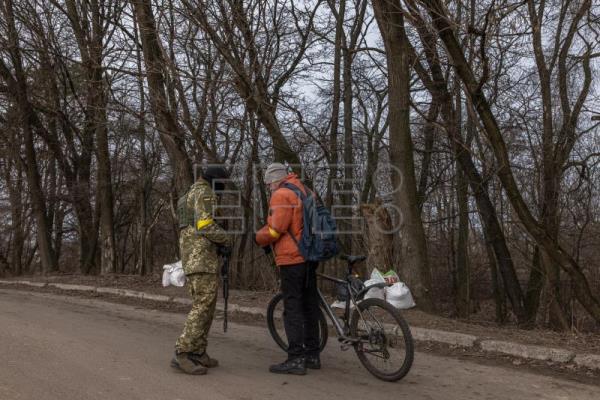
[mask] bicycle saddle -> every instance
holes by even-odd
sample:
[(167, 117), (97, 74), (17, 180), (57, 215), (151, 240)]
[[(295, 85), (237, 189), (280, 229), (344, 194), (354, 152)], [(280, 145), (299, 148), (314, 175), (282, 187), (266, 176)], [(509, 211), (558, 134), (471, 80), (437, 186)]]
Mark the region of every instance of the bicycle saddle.
[(368, 257), (364, 255), (341, 255), (340, 257), (341, 259), (346, 261), (351, 265), (352, 265), (358, 262), (364, 261), (364, 260)]

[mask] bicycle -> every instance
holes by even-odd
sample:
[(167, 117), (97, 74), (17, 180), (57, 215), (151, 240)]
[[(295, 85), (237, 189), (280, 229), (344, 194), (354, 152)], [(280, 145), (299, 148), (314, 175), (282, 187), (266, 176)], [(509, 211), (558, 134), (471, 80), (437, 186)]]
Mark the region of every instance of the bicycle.
[[(365, 294), (372, 288), (378, 288), (382, 289), (389, 284), (383, 282), (366, 287), (360, 279), (353, 274), (353, 266), (358, 262), (365, 260), (366, 256), (343, 255), (339, 257), (348, 262), (346, 279), (340, 279), (317, 272), (318, 277), (335, 283), (342, 292), (346, 291), (348, 295), (346, 301), (343, 315), (338, 318), (319, 289), (318, 292), (320, 303), (319, 329), (320, 333), (320, 351), (325, 348), (328, 338), (328, 328), (325, 315), (329, 318), (336, 332), (343, 352), (353, 347), (362, 365), (374, 376), (385, 381), (397, 381), (403, 378), (409, 371), (412, 365), (414, 357), (414, 345), (409, 326), (398, 309), (383, 300), (376, 298), (370, 298), (364, 299)], [(283, 295), (279, 293), (272, 298), (267, 308), (267, 322), (269, 331), (274, 340), (286, 352), (288, 346), (282, 324), (276, 325), (277, 308), (282, 304)], [(400, 354), (400, 366), (388, 368), (395, 357), (396, 352)], [(382, 363), (384, 368), (374, 364), (377, 362)]]

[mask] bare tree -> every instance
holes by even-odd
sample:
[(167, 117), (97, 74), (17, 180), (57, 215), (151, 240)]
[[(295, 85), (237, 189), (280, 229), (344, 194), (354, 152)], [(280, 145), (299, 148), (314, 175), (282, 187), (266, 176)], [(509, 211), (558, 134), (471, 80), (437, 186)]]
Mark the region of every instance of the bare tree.
[(390, 159), (392, 170), (392, 181), (394, 189), (394, 204), (400, 210), (402, 217), (402, 253), (403, 275), (425, 310), (430, 310), (434, 308), (431, 289), (431, 274), (427, 260), (427, 251), (426, 240), (418, 204), (412, 141), (410, 129), (409, 54), (408, 40), (404, 31), (404, 21), (403, 12), (399, 1), (386, 1), (374, 0), (373, 5), (379, 28), (385, 44), (388, 68), (389, 111)]
[(524, 200), (511, 169), (506, 144), (500, 131), (497, 121), (481, 88), (465, 58), (464, 52), (457, 40), (449, 20), (445, 6), (437, 0), (422, 0), (423, 4), (430, 15), (434, 26), (456, 68), (457, 73), (464, 84), (465, 90), (473, 103), (494, 152), (497, 164), (497, 174), (508, 195), (510, 202), (525, 228), (551, 260), (561, 266), (571, 277), (577, 299), (596, 320), (600, 322), (600, 304), (591, 291), (586, 278), (577, 262), (556, 241), (539, 221), (533, 215), (530, 209)]
[(131, 0), (140, 35), (144, 57), (152, 110), (154, 115), (161, 140), (168, 154), (175, 173), (175, 187), (179, 194), (190, 186), (193, 180), (191, 161), (186, 152), (183, 133), (179, 125), (177, 116), (169, 105), (167, 94), (165, 70), (166, 59), (157, 30), (152, 7), (150, 0)]

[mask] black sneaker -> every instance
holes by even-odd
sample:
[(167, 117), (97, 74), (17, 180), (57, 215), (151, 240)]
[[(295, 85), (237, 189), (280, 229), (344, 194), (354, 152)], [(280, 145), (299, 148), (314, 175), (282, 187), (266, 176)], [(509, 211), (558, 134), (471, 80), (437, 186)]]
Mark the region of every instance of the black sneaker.
[(269, 371), (272, 373), (282, 374), (286, 374), (305, 375), (306, 373), (306, 368), (304, 360), (302, 357), (293, 359), (289, 359), (284, 362), (280, 364), (277, 364), (270, 366)]
[(306, 356), (305, 359), (305, 367), (309, 369), (321, 369), (321, 365), (320, 358), (317, 354), (316, 356)]

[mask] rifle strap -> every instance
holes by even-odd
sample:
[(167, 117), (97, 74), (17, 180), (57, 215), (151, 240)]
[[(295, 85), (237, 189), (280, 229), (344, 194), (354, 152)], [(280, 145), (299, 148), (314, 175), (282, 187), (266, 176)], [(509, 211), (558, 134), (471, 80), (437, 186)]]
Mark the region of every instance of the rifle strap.
[(224, 332), (227, 332), (228, 324), (227, 314), (228, 310), (229, 283), (229, 257), (224, 255), (223, 260), (223, 265), (221, 270), (221, 274), (223, 282), (223, 291), (224, 305), (223, 328)]

